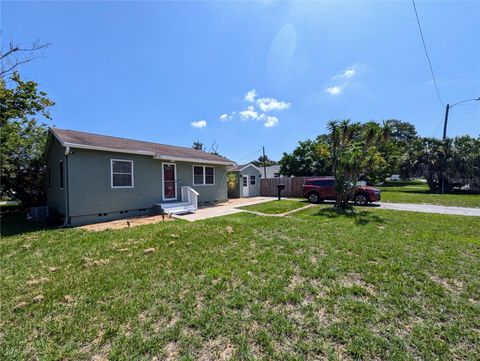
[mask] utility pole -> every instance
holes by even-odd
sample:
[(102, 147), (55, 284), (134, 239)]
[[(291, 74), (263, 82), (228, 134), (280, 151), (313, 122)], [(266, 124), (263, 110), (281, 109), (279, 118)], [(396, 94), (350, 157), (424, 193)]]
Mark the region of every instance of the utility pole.
[[(443, 140), (447, 139), (446, 138), (448, 120), (449, 112), (450, 108), (452, 108), (457, 105), (467, 102), (474, 101), (480, 101), (480, 97), (476, 97), (478, 98), (474, 98), (463, 100), (451, 105), (449, 104), (446, 105), (446, 109), (445, 116), (443, 134)], [(441, 187), (441, 193), (444, 194), (445, 188), (445, 177), (443, 173), (442, 172)]]
[(263, 151), (263, 164), (264, 172), (264, 176), (265, 180), (267, 178), (266, 175), (266, 161), (265, 152), (265, 148), (264, 146), (262, 147)]
[(448, 119), (449, 112), (450, 106), (448, 103), (446, 106), (445, 118), (444, 123), (443, 136), (443, 140), (447, 139), (446, 138), (447, 127)]
[[(447, 130), (448, 118), (450, 106), (451, 105), (447, 104), (446, 107), (444, 123), (443, 136), (442, 140), (443, 139), (445, 142)], [(444, 194), (445, 190), (445, 177), (444, 172), (442, 172), (441, 179), (441, 194)]]

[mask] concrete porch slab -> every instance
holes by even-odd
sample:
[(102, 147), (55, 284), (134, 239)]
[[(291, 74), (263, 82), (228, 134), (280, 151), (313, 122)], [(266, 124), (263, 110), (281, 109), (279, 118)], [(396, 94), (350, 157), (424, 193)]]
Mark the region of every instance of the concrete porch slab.
[(243, 211), (237, 208), (262, 203), (277, 199), (276, 197), (252, 197), (250, 198), (245, 198), (231, 199), (226, 202), (218, 204), (217, 205), (198, 209), (196, 213), (193, 213), (181, 215), (177, 215), (173, 216), (174, 218), (181, 219), (193, 222), (194, 221), (233, 214), (238, 213)]

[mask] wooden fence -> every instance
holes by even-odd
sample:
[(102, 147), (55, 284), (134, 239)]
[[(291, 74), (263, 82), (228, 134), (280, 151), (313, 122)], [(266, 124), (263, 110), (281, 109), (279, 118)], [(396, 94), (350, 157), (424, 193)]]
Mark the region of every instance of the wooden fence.
[(278, 178), (270, 178), (266, 179), (262, 178), (260, 180), (260, 196), (277, 196), (277, 185), (281, 184), (285, 185), (285, 189), (282, 191), (281, 195), (285, 197), (302, 197), (302, 187), (305, 181), (308, 177), (282, 177)]

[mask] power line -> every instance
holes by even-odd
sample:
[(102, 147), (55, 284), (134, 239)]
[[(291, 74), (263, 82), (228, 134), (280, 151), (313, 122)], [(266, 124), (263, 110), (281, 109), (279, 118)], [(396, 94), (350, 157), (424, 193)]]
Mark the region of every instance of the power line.
[(434, 84), (438, 98), (443, 108), (445, 106), (440, 94), (437, 83), (433, 68), (427, 49), (426, 44), (422, 30), (415, 2), (416, 1), (412, 0), (412, 2), (417, 22), (424, 49), (426, 57), (427, 58)]
[(252, 153), (249, 154), (251, 155), (248, 155), (242, 158), (240, 158), (239, 162), (242, 162), (247, 160), (251, 160), (251, 156), (252, 157), (262, 151), (262, 148), (259, 148), (258, 150)]

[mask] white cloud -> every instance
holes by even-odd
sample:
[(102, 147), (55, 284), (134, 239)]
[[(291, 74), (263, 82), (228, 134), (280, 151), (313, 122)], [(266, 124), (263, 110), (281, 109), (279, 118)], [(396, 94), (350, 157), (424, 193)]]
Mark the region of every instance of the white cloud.
[[(263, 122), (264, 126), (268, 128), (274, 127), (279, 124), (279, 118), (272, 116), (268, 116), (267, 113), (271, 111), (281, 111), (290, 108), (291, 103), (279, 100), (270, 97), (258, 98), (257, 90), (253, 89), (245, 93), (244, 100), (248, 105), (246, 109), (238, 112), (234, 111), (230, 113), (225, 113), (220, 116), (220, 120), (225, 122), (226, 121), (238, 118), (243, 121), (254, 120)], [(237, 112), (239, 116), (236, 116)]]
[(277, 118), (273, 116), (267, 116), (267, 118), (264, 124), (264, 126), (269, 128), (277, 126), (279, 122), (278, 118)]
[(326, 88), (325, 91), (332, 95), (337, 95), (341, 94), (343, 86), (331, 86)]
[(280, 101), (274, 98), (261, 98), (257, 100), (257, 104), (263, 112), (266, 112), (274, 110), (282, 110), (287, 109), (290, 107), (290, 103), (284, 102), (285, 101)]
[(203, 128), (207, 126), (207, 122), (204, 120), (199, 120), (201, 121), (197, 121), (191, 122), (191, 126), (195, 128)]
[(356, 66), (350, 66), (352, 67), (347, 68), (342, 72), (332, 77), (332, 80), (345, 79), (350, 79), (354, 77), (357, 73), (357, 69)]
[(225, 121), (231, 120), (232, 119), (232, 115), (230, 115), (226, 113), (225, 113), (220, 116), (220, 120)]
[(350, 69), (346, 69), (341, 76), (344, 78), (351, 78), (356, 75), (356, 70), (352, 68)]
[(254, 102), (257, 95), (256, 91), (257, 90), (253, 89), (249, 91), (248, 91), (245, 96), (244, 99), (245, 101), (253, 103)]
[(254, 106), (248, 106), (246, 110), (239, 112), (240, 116), (242, 120), (254, 119), (255, 120), (259, 118), (259, 116), (257, 112), (255, 111)]

